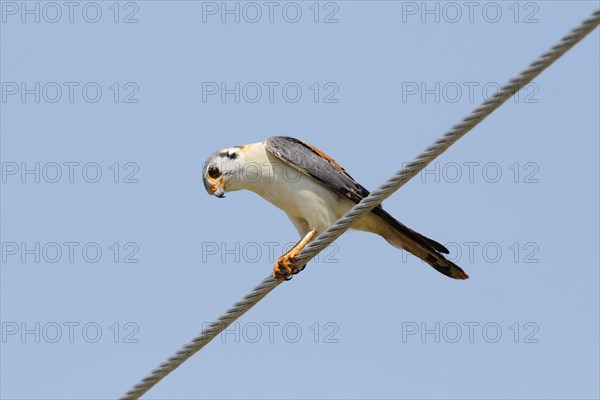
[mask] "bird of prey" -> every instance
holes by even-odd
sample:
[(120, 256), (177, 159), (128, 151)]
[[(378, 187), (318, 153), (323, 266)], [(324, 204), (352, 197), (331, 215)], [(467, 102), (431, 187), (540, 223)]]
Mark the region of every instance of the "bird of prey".
[[(290, 266), (295, 256), (318, 234), (323, 232), (370, 192), (357, 182), (332, 158), (314, 146), (292, 137), (276, 136), (257, 143), (221, 149), (209, 156), (203, 167), (203, 183), (208, 193), (220, 198), (227, 192), (245, 189), (256, 193), (286, 213), (298, 231), (302, 239), (287, 253), (278, 259), (273, 268), (273, 278), (288, 280), (301, 269), (293, 270)], [(392, 217), (380, 205), (353, 224), (352, 228), (378, 234), (395, 247), (406, 250), (421, 259), (446, 276), (456, 279), (467, 279), (468, 275), (458, 266), (443, 256), (450, 252), (441, 244), (409, 228)]]

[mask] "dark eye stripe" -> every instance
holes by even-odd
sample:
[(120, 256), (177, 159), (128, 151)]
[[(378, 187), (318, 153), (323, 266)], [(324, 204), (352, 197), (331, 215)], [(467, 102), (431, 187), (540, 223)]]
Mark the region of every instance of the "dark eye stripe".
[(208, 168), (207, 172), (209, 177), (213, 179), (217, 179), (221, 174), (219, 169), (217, 166), (213, 165), (212, 165)]
[(237, 158), (238, 156), (238, 154), (234, 152), (231, 152), (227, 150), (228, 151), (223, 151), (219, 153), (219, 156), (224, 157), (226, 157), (233, 160)]

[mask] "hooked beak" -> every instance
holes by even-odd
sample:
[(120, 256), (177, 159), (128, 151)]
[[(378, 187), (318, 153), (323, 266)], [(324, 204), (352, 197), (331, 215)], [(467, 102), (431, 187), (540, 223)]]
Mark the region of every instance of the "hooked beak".
[(224, 198), (225, 196), (225, 192), (223, 186), (223, 177), (220, 177), (216, 182), (210, 189), (211, 193), (215, 196), (219, 198)]

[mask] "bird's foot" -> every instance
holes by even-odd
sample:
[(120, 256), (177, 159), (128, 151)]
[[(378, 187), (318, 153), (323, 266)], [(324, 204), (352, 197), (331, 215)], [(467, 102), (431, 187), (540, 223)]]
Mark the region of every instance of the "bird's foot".
[(278, 279), (283, 281), (287, 281), (292, 279), (292, 275), (298, 273), (299, 270), (294, 271), (291, 267), (291, 264), (293, 260), (292, 258), (288, 256), (289, 253), (278, 259), (273, 268), (273, 278)]
[(305, 264), (298, 268), (292, 268), (292, 264), (295, 258), (308, 243), (316, 236), (317, 232), (315, 231), (309, 231), (304, 238), (303, 238), (287, 253), (278, 259), (273, 268), (273, 278), (285, 281), (291, 280), (292, 276), (303, 270), (307, 266)]

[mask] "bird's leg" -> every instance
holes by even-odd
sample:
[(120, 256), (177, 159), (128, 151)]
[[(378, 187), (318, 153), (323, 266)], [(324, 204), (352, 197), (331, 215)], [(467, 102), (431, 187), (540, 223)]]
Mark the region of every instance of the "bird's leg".
[(293, 274), (298, 273), (302, 269), (293, 270), (290, 266), (294, 259), (302, 250), (317, 234), (316, 230), (311, 230), (289, 251), (284, 255), (278, 259), (274, 266), (273, 271), (273, 278), (283, 280), (290, 280)]

